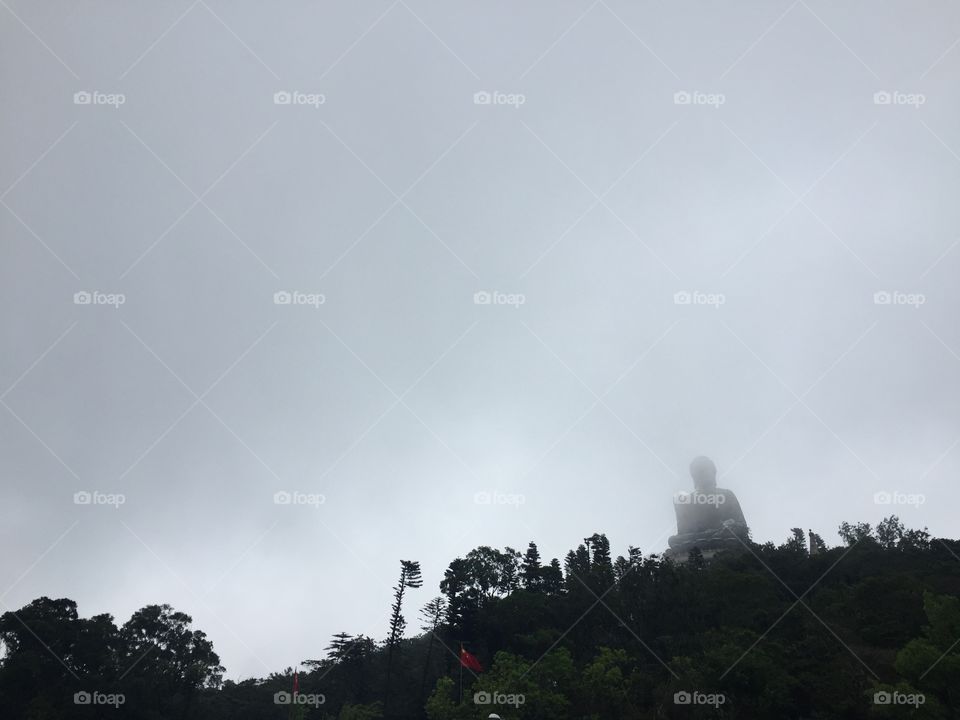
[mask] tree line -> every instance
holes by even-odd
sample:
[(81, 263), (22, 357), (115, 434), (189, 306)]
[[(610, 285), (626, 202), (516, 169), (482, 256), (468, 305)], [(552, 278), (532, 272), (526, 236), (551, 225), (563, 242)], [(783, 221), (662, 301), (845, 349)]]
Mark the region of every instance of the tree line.
[[(258, 720), (266, 718), (467, 720), (487, 717), (543, 719), (768, 718), (960, 718), (960, 541), (933, 538), (924, 530), (909, 529), (894, 515), (875, 525), (842, 523), (838, 532), (842, 544), (831, 548), (818, 536), (795, 528), (783, 543), (748, 544), (743, 551), (705, 559), (696, 551), (683, 565), (633, 547), (614, 559), (606, 535), (592, 534), (560, 560), (544, 561), (534, 541), (523, 551), (482, 546), (449, 563), (435, 596), (419, 608), (411, 607), (410, 592), (423, 586), (419, 562), (401, 560), (383, 640), (344, 631), (336, 633), (316, 659), (303, 660), (297, 677), (298, 699), (292, 697), (294, 668), (239, 682), (223, 679), (224, 668), (204, 632), (193, 629), (190, 617), (165, 605), (146, 606), (120, 627), (109, 614), (82, 619), (73, 600), (41, 598), (0, 616), (0, 705), (2, 717), (48, 720), (67, 718)], [(462, 666), (461, 649), (477, 660), (479, 670)], [(407, 615), (418, 613), (418, 633), (408, 632)]]

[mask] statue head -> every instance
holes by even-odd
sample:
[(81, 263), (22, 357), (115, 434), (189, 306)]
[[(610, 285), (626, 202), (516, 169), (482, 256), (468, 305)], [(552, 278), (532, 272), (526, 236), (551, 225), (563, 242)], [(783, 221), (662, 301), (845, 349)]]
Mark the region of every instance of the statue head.
[(690, 473), (693, 480), (696, 490), (703, 492), (712, 492), (716, 487), (716, 476), (717, 472), (716, 467), (712, 460), (704, 456), (699, 456), (692, 461), (690, 465)]

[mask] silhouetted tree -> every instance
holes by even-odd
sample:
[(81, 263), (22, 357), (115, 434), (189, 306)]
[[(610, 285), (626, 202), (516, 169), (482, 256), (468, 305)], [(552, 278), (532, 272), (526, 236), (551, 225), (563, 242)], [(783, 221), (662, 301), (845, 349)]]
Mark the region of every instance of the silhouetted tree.
[(446, 623), (452, 633), (461, 636), (468, 635), (477, 607), (477, 600), (475, 595), (474, 584), (471, 578), (471, 563), (462, 558), (455, 558), (449, 565), (440, 584), (440, 589), (446, 599)]
[(542, 590), (547, 594), (552, 595), (558, 595), (563, 591), (564, 585), (564, 578), (560, 563), (558, 559), (554, 558), (549, 565), (544, 567), (541, 574), (542, 579), (541, 586)]
[(430, 667), (430, 662), (434, 644), (437, 639), (437, 635), (445, 613), (446, 605), (443, 597), (435, 597), (424, 606), (420, 612), (423, 623), (420, 628), (427, 636), (427, 652), (421, 682), (420, 697), (423, 698), (427, 678)]
[(342, 662), (348, 658), (353, 642), (353, 636), (345, 632), (341, 632), (333, 635), (330, 643), (327, 647), (328, 657), (335, 663)]
[(402, 605), (405, 592), (408, 588), (416, 589), (422, 586), (422, 576), (419, 562), (405, 560), (401, 560), (401, 573), (397, 584), (394, 589), (394, 600), (391, 606), (391, 611), (389, 633), (386, 643), (387, 651), (387, 661), (384, 708), (389, 713), (390, 708), (389, 704), (390, 684), (394, 658), (407, 623), (402, 613)]
[(521, 568), (521, 574), (523, 585), (525, 589), (534, 591), (539, 590), (542, 582), (542, 577), (541, 557), (536, 544), (531, 540), (524, 555)]
[(865, 523), (858, 523), (852, 526), (844, 520), (839, 527), (838, 533), (845, 543), (849, 546), (865, 541), (869, 542), (874, 540), (871, 524)]
[(807, 554), (807, 547), (806, 536), (801, 528), (791, 528), (791, 535), (784, 544), (780, 546), (781, 549), (798, 554)]

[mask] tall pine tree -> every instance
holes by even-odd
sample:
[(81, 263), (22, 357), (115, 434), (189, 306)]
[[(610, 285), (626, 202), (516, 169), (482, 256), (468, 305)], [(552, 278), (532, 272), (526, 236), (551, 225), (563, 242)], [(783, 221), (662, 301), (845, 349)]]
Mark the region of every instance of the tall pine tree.
[(542, 583), (542, 574), (541, 557), (536, 544), (531, 540), (524, 555), (521, 567), (521, 577), (523, 582), (523, 586), (528, 590), (539, 590)]
[(394, 601), (391, 607), (390, 627), (387, 642), (387, 662), (384, 705), (385, 710), (389, 711), (390, 684), (394, 658), (406, 626), (406, 621), (402, 613), (403, 598), (407, 588), (419, 588), (423, 585), (420, 564), (415, 561), (401, 560), (401, 573), (398, 583), (394, 589)]

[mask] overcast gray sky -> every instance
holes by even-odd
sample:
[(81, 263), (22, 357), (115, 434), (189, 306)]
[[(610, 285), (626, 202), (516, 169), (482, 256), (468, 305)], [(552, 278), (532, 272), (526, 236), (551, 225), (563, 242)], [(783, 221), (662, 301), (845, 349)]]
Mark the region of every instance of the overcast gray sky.
[(784, 0), (729, 3), (531, 2), (250, 2), (84, 3), (5, 0), (0, 9), (0, 227), (3, 259), (0, 265), (0, 484), (2, 609), (15, 609), (41, 595), (73, 597), (84, 616), (110, 611), (121, 623), (144, 604), (166, 602), (190, 614), (214, 642), (231, 678), (249, 677), (321, 656), (331, 633), (342, 630), (383, 638), (400, 558), (421, 561), (426, 585), (409, 596), (410, 627), (451, 559), (481, 544), (522, 548), (534, 538), (547, 558), (560, 556), (594, 532), (607, 532), (615, 551), (661, 552), (675, 528), (671, 494), (687, 486), (690, 458), (709, 454), (738, 495), (756, 541), (783, 541), (792, 526), (814, 529), (835, 545), (837, 524), (899, 514), (907, 524), (956, 538), (960, 471), (960, 289), (960, 6), (950, 2)]

